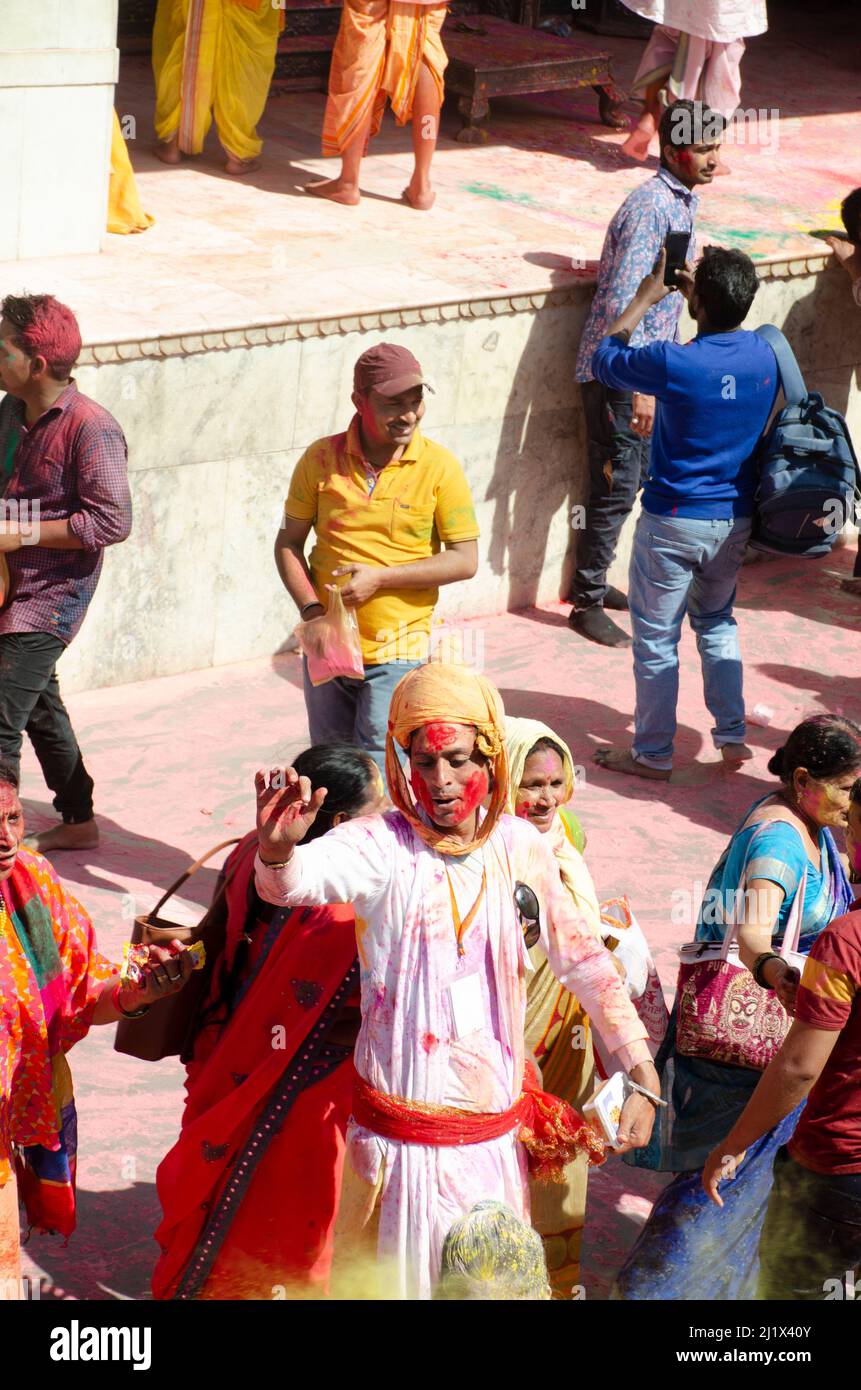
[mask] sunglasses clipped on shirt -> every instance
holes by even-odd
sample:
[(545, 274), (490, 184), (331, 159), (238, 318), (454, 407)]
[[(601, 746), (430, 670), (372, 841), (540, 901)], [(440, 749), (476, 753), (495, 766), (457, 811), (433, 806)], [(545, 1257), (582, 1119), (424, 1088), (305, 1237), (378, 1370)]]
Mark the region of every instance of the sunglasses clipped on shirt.
[(538, 943), (540, 936), (540, 912), (538, 900), (533, 890), (527, 885), (519, 881), (515, 883), (514, 896), (514, 901), (523, 932), (526, 947), (531, 948)]

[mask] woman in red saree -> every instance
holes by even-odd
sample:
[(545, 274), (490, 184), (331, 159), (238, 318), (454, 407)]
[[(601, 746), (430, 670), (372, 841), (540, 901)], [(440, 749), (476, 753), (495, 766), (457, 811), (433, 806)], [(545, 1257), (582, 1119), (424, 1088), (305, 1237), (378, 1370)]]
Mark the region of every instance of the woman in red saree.
[[(225, 864), (227, 918), (225, 948), (215, 967), (188, 1061), (187, 1100), (179, 1139), (160, 1165), (156, 1179), (164, 1217), (155, 1235), (162, 1252), (153, 1277), (153, 1295), (160, 1299), (229, 1299), (282, 1297), (300, 1291), (325, 1293), (332, 1256), (332, 1236), (340, 1191), (346, 1127), (352, 1104), (352, 1053), (359, 1022), (355, 917), (348, 903), (288, 910), (262, 903), (255, 891), (253, 866), (258, 843), (256, 831), (242, 839)], [(294, 764), (315, 788), (327, 787), (326, 802), (309, 835), (313, 838), (345, 820), (378, 811), (385, 795), (380, 774), (369, 756), (356, 748), (335, 745), (310, 748)]]

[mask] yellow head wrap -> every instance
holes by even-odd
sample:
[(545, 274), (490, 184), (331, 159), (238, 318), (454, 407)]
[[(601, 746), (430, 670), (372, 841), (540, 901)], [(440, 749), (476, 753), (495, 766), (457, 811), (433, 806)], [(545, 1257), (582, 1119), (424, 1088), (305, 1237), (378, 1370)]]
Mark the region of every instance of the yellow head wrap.
[[(497, 690), (490, 682), (463, 665), (438, 659), (434, 659), (408, 673), (396, 686), (391, 699), (386, 748), (386, 775), (392, 800), (423, 840), (440, 853), (464, 856), (488, 840), (505, 808), (508, 796), (508, 761), (505, 743), (503, 704)], [(467, 844), (421, 820), (396, 753), (395, 743), (408, 752), (411, 735), (419, 728), (434, 722), (448, 722), (476, 727), (475, 747), (491, 761), (492, 793), (489, 807), (474, 839)]]
[(543, 739), (549, 739), (561, 749), (565, 782), (565, 802), (569, 801), (574, 794), (575, 778), (573, 758), (567, 744), (548, 725), (536, 720), (506, 716), (505, 722), (506, 740), (509, 762), (510, 783), (507, 810), (514, 815), (517, 791), (523, 778), (525, 763), (536, 743)]
[[(569, 748), (556, 732), (540, 721), (507, 717), (505, 725), (510, 774), (509, 794), (506, 810), (514, 815), (518, 788), (523, 778), (526, 760), (537, 742), (542, 739), (550, 739), (562, 752), (565, 783), (565, 801), (571, 800), (575, 787), (575, 765)], [(600, 940), (600, 911), (591, 878), (582, 855), (569, 838), (559, 811), (556, 812), (548, 839), (557, 861), (562, 881), (582, 913), (593, 935)]]

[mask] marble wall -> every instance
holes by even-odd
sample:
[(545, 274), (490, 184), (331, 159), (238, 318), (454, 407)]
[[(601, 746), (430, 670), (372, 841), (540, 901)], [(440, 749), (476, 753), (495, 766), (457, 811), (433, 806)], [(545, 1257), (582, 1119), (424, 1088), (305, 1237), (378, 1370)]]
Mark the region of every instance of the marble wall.
[(0, 225), (0, 261), (100, 251), (106, 225), (113, 94), (118, 68), (116, 0), (3, 0), (0, 4)]
[[(131, 540), (107, 553), (103, 577), (81, 634), (62, 661), (65, 689), (106, 686), (272, 654), (287, 644), (297, 616), (273, 569), (272, 546), (293, 465), (313, 439), (344, 428), (349, 420), (352, 364), (360, 352), (381, 338), (404, 343), (416, 353), (436, 390), (429, 398), (423, 429), (462, 458), (473, 490), (481, 527), (479, 575), (472, 581), (443, 590), (438, 613), (450, 621), (560, 597), (569, 571), (577, 535), (570, 526), (571, 508), (585, 500), (586, 472), (583, 418), (573, 377), (574, 357), (593, 288), (587, 285), (530, 298), (402, 311), (370, 320), (291, 325), (191, 339), (95, 347), (77, 373), (80, 387), (117, 415), (129, 439), (135, 526)], [(787, 328), (811, 385), (848, 414), (857, 440), (861, 438), (861, 317), (847, 293), (846, 278), (838, 269), (789, 276), (778, 266), (764, 282), (749, 323), (772, 321)], [(626, 526), (612, 578), (624, 585), (634, 518)]]

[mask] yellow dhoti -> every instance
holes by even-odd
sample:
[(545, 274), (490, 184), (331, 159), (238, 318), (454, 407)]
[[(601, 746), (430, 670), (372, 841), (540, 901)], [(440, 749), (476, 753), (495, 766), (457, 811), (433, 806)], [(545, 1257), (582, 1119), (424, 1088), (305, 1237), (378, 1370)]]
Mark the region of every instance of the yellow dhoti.
[(422, 61), (426, 63), (437, 87), (440, 106), (444, 96), (443, 76), (447, 60), (440, 33), (448, 6), (409, 4), (396, 0), (345, 0), (332, 59), (322, 141), (324, 155), (341, 155), (371, 115), (370, 135), (377, 134), (388, 98), (397, 122), (402, 125), (411, 119), (416, 86)]
[(116, 110), (113, 111), (113, 118), (107, 228), (108, 232), (120, 234), (139, 232), (148, 229), (154, 219), (142, 209), (134, 174)]
[[(530, 953), (538, 968), (529, 980), (525, 1028), (525, 1044), (539, 1065), (542, 1089), (567, 1100), (578, 1112), (593, 1093), (594, 1061), (589, 1021), (577, 999), (559, 985), (538, 947)], [(542, 1183), (530, 1179), (531, 1223), (543, 1238), (550, 1282), (555, 1299), (569, 1299), (580, 1282), (580, 1258), (587, 1196), (588, 1162), (585, 1153), (566, 1166), (563, 1183)]]
[(153, 34), (152, 58), (156, 85), (155, 131), (160, 141), (168, 141), (178, 134), (180, 150), (188, 154), (200, 153), (214, 114), (217, 133), (226, 152), (241, 161), (255, 158), (263, 147), (255, 128), (264, 110), (275, 62), (277, 41), (284, 14), (267, 0), (159, 0)]

